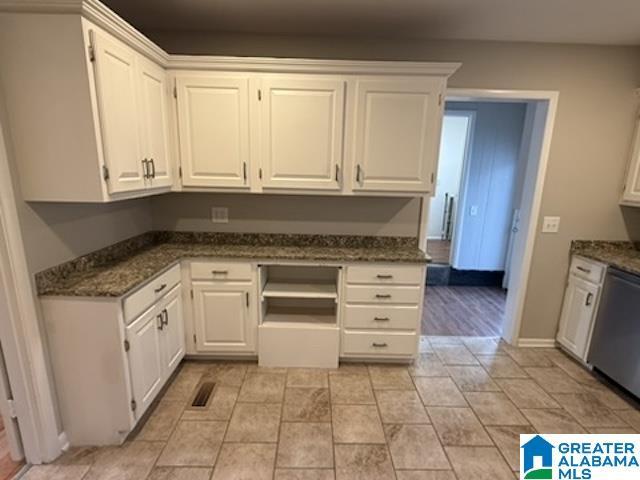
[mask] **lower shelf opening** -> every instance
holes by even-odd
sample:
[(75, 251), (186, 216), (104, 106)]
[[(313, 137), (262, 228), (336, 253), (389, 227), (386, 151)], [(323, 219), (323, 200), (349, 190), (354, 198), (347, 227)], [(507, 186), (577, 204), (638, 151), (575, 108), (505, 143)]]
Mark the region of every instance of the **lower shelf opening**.
[(337, 327), (337, 307), (334, 300), (314, 299), (265, 299), (263, 314), (263, 325), (283, 324), (300, 325)]

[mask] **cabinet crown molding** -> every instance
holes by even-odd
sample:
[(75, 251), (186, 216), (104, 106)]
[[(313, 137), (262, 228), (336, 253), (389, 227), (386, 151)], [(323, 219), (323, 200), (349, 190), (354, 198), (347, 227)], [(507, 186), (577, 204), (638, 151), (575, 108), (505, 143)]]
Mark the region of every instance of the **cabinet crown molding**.
[(460, 67), (462, 63), (450, 62), (383, 61), (255, 57), (242, 57), (195, 55), (170, 55), (109, 8), (98, 0), (0, 0), (0, 12), (36, 13), (49, 14), (77, 14), (97, 25), (164, 67), (173, 70), (242, 71), (255, 72), (312, 73), (337, 74), (370, 74), (440, 76), (450, 76)]

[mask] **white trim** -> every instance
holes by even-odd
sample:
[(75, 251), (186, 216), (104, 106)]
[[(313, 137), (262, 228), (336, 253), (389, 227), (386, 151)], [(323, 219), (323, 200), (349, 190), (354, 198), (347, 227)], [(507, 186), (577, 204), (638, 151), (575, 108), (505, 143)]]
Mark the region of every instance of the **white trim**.
[(550, 147), (557, 109), (559, 92), (554, 91), (480, 89), (448, 88), (447, 93), (447, 100), (470, 101), (513, 101), (528, 102), (535, 101), (542, 102), (547, 105), (544, 130), (533, 195), (529, 223), (526, 227), (526, 238), (518, 289), (509, 296), (515, 295), (505, 314), (505, 323), (502, 337), (513, 346), (519, 344), (522, 319), (537, 230), (538, 220), (540, 216), (542, 196), (549, 156)]
[(553, 348), (557, 345), (555, 339), (535, 338), (520, 338), (518, 342), (518, 347), (525, 348)]
[(351, 74), (384, 74), (393, 75), (450, 76), (461, 67), (461, 63), (393, 61), (361, 61), (262, 57), (246, 57), (175, 55), (170, 55), (169, 59), (168, 68), (172, 70), (245, 71), (253, 72), (274, 71), (293, 73)]
[(28, 271), (24, 247), (11, 178), (7, 150), (1, 124), (0, 127), (0, 273), (3, 277), (11, 313), (8, 319), (0, 324), (0, 339), (2, 343), (15, 402), (16, 411), (26, 458), (29, 463), (40, 463), (54, 460), (61, 453), (56, 422), (56, 415), (51, 387), (48, 374), (43, 341), (36, 309), (35, 296)]

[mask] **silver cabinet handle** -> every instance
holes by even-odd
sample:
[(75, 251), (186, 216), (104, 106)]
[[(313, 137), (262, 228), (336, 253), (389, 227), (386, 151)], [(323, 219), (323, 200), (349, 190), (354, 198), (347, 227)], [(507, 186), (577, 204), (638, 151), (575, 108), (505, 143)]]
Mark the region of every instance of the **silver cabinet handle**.
[(163, 318), (163, 325), (168, 326), (169, 321), (169, 317), (167, 309), (166, 308), (162, 310)]
[(162, 292), (167, 286), (167, 284), (160, 284), (162, 285), (154, 290), (154, 291), (156, 294)]
[(150, 178), (148, 166), (149, 162), (150, 161), (146, 158), (142, 160), (143, 172), (143, 178), (146, 179)]
[(228, 274), (228, 270), (212, 270), (212, 274), (215, 275), (224, 275)]
[(150, 159), (151, 171), (150, 176), (153, 180), (154, 177), (155, 179), (156, 173), (155, 163), (153, 158)]
[(381, 322), (386, 322), (390, 321), (390, 318), (388, 317), (374, 317), (374, 321)]
[(356, 168), (356, 182), (360, 183), (361, 182), (361, 178), (360, 180), (362, 170), (361, 166), (358, 164)]
[(380, 348), (386, 347), (389, 345), (385, 342), (381, 343), (373, 342), (372, 345), (373, 347)]
[(162, 311), (160, 314), (156, 316), (157, 321), (158, 325), (157, 324), (157, 329), (162, 331), (164, 327), (164, 321)]
[(587, 297), (586, 298), (585, 304), (586, 306), (590, 306), (593, 302), (593, 296), (595, 296), (591, 293), (588, 293)]
[(585, 273), (589, 274), (591, 273), (591, 269), (586, 268), (581, 266), (577, 266), (576, 268), (581, 271)]
[(391, 298), (391, 295), (389, 294), (376, 294), (375, 297), (381, 299), (386, 299)]
[(246, 185), (247, 181), (247, 166), (246, 162), (243, 162), (243, 176), (244, 182)]
[(339, 176), (340, 168), (338, 164), (336, 164), (335, 169), (335, 181), (339, 183)]
[(375, 276), (379, 279), (392, 279), (393, 277), (393, 275), (389, 274), (379, 274)]

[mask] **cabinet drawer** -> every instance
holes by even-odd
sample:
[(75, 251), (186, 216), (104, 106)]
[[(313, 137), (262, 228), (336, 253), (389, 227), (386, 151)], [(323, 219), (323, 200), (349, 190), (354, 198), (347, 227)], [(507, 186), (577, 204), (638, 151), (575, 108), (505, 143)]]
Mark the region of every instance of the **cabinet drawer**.
[(180, 282), (181, 276), (179, 263), (150, 281), (134, 293), (125, 298), (123, 305), (125, 320), (127, 324), (131, 322), (147, 308), (161, 298)]
[(346, 305), (345, 310), (343, 323), (345, 328), (360, 329), (386, 329), (409, 330), (415, 331), (419, 323), (419, 309), (418, 305), (412, 306), (382, 306), (360, 305)]
[(349, 285), (346, 288), (346, 301), (350, 303), (398, 304), (418, 304), (422, 301), (421, 296), (421, 288), (418, 286), (371, 286)]
[(582, 257), (573, 256), (570, 268), (570, 273), (578, 277), (596, 284), (600, 284), (603, 280), (606, 267), (604, 265), (590, 261)]
[(424, 268), (422, 266), (366, 265), (349, 266), (347, 269), (346, 278), (348, 283), (383, 284), (395, 284), (418, 285), (422, 284)]
[(195, 280), (232, 281), (250, 281), (253, 277), (251, 264), (247, 263), (224, 262), (191, 262), (191, 278)]
[(413, 333), (383, 332), (363, 332), (345, 331), (343, 335), (343, 354), (347, 355), (391, 357), (398, 356), (410, 357), (415, 354), (417, 347), (417, 335)]

